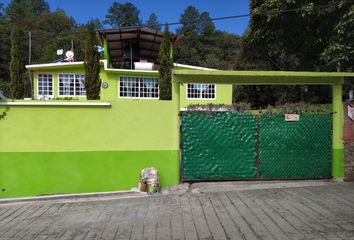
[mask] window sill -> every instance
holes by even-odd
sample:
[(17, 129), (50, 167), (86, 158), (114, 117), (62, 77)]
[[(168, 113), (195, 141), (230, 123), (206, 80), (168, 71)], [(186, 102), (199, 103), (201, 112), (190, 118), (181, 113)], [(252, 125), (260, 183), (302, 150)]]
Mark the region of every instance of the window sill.
[(46, 101), (37, 101), (39, 102), (31, 101), (26, 101), (22, 102), (21, 101), (17, 102), (0, 102), (0, 106), (75, 106), (100, 107), (104, 107), (111, 106), (111, 103), (109, 102), (56, 102), (50, 101), (52, 102)]

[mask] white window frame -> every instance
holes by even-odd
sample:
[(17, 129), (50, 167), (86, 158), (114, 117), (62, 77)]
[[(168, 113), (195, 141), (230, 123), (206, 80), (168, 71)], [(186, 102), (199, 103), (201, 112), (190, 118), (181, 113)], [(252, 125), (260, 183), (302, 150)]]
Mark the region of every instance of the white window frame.
[[(191, 100), (216, 100), (217, 98), (217, 86), (216, 84), (204, 83), (187, 83), (186, 86), (186, 99)], [(203, 97), (194, 98), (188, 97), (188, 88), (189, 84), (196, 84), (201, 85), (203, 84), (214, 85), (214, 98), (201, 98)]]
[[(38, 72), (36, 76), (36, 82), (37, 86), (36, 87), (36, 91), (37, 99), (40, 99), (45, 98), (43, 99), (49, 98), (53, 98), (54, 96), (54, 90), (55, 92), (54, 85), (54, 75), (53, 73), (45, 72)], [(39, 75), (43, 74), (42, 75), (44, 74), (51, 75), (52, 83), (52, 95), (40, 95), (39, 92)]]
[[(159, 84), (159, 78), (157, 77), (140, 76), (119, 76), (118, 85), (118, 98), (135, 99), (159, 99), (160, 94), (159, 89), (160, 88), (158, 87), (157, 92), (157, 97), (132, 97), (124, 96), (120, 96), (120, 88), (121, 78), (125, 77), (136, 78), (150, 78), (157, 79), (157, 81), (159, 87)], [(140, 83), (139, 85), (139, 89), (138, 92), (140, 96)]]
[[(85, 80), (86, 82), (86, 78), (85, 74), (79, 73), (58, 73), (57, 76), (57, 92), (59, 97), (86, 97), (86, 88), (85, 91), (85, 95), (76, 95), (76, 75), (84, 75)], [(74, 95), (61, 95), (60, 92), (60, 75), (74, 75)]]

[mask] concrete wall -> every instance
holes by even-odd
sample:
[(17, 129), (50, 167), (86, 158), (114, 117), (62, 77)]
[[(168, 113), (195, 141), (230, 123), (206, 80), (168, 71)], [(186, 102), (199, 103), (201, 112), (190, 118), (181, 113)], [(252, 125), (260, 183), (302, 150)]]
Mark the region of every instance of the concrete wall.
[(216, 90), (215, 99), (207, 99), (203, 100), (199, 99), (187, 99), (187, 84), (184, 84), (180, 86), (180, 108), (185, 108), (189, 106), (187, 105), (194, 104), (222, 104), (231, 105), (232, 103), (232, 84), (216, 84)]
[(346, 142), (344, 143), (345, 149), (345, 180), (348, 181), (354, 181), (354, 141), (352, 142)]
[[(143, 168), (153, 166), (158, 169), (162, 186), (174, 185), (179, 183), (179, 125), (177, 97), (174, 93), (172, 101), (165, 101), (145, 99), (118, 99), (117, 94), (117, 81), (102, 74), (102, 81), (109, 81), (109, 88), (102, 91), (102, 100), (111, 100), (111, 107), (55, 106), (0, 106), (0, 113), (6, 112), (6, 116), (0, 120), (0, 197), (8, 197), (31, 196), (45, 194), (73, 193), (103, 191), (127, 190), (137, 186), (140, 172)], [(110, 73), (115, 80), (120, 75), (116, 73)]]

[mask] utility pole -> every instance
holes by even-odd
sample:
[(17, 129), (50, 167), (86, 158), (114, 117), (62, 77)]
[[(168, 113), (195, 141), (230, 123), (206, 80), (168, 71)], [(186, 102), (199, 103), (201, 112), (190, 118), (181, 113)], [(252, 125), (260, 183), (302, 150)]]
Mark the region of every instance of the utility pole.
[(31, 44), (32, 46), (31, 32), (30, 30), (29, 32), (29, 59), (28, 63), (31, 64), (31, 59), (32, 49), (30, 48), (32, 48)]
[[(28, 34), (29, 40), (28, 38), (29, 44), (29, 54), (28, 62), (29, 66), (31, 63), (32, 47), (32, 42), (31, 31), (29, 31), (29, 36)], [(31, 71), (28, 71), (29, 76), (30, 90), (31, 96), (29, 97), (33, 98), (33, 86), (32, 82)]]
[[(71, 42), (71, 51), (74, 52), (74, 43), (72, 39)], [(74, 57), (73, 60), (74, 62)]]

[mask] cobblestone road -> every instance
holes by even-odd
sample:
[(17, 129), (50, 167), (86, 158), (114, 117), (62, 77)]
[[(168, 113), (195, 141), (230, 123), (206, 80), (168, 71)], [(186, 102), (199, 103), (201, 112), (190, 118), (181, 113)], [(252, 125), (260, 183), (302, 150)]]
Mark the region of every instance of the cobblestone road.
[(330, 183), (322, 186), (314, 186), (272, 189), (262, 189), (201, 193), (188, 192), (180, 195), (172, 194), (163, 196), (126, 199), (85, 199), (77, 201), (59, 200), (20, 203), (0, 204), (0, 239), (282, 239), (354, 239), (354, 183)]

